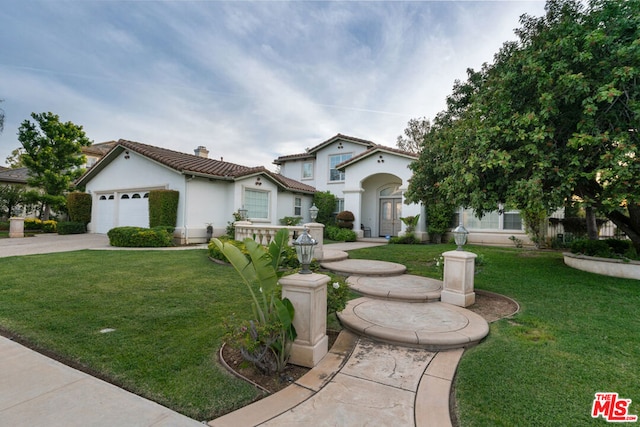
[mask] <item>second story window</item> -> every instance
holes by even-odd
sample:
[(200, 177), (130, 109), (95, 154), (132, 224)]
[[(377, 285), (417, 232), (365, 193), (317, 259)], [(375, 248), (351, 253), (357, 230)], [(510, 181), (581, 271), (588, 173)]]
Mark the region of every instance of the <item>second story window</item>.
[(302, 179), (312, 179), (313, 177), (313, 162), (309, 161), (310, 162), (304, 162), (302, 166)]
[(329, 164), (330, 170), (329, 177), (329, 181), (344, 181), (345, 177), (344, 171), (340, 171), (336, 169), (337, 165), (345, 161), (350, 159), (353, 155), (350, 153), (345, 153), (343, 154), (333, 155), (329, 156)]

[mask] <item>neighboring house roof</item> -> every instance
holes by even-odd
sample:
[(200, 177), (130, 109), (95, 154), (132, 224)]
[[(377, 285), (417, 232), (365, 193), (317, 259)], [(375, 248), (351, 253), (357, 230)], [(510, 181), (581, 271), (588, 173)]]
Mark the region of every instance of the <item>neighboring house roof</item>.
[(87, 147), (83, 147), (82, 150), (83, 154), (87, 155), (91, 155), (99, 157), (103, 156), (111, 150), (117, 143), (117, 141), (106, 141), (108, 142), (96, 143), (91, 145)]
[(379, 153), (385, 153), (389, 154), (398, 155), (412, 160), (416, 160), (420, 157), (417, 154), (395, 148), (388, 147), (380, 145), (375, 145), (375, 146), (345, 161), (337, 165), (336, 164), (336, 169), (342, 170), (348, 166), (358, 162), (364, 159)]
[(338, 134), (325, 141), (309, 149), (304, 153), (295, 154), (291, 155), (281, 156), (274, 160), (273, 164), (279, 165), (290, 160), (298, 160), (308, 158), (314, 158), (316, 152), (325, 147), (332, 144), (337, 141), (346, 141), (370, 147), (376, 146), (376, 144), (371, 141), (366, 140), (341, 134)]
[(27, 184), (27, 179), (29, 174), (27, 167), (21, 168), (14, 168), (16, 169), (4, 168), (0, 169), (0, 183), (14, 184)]
[(233, 181), (257, 175), (264, 175), (285, 189), (298, 192), (313, 193), (317, 190), (313, 187), (272, 172), (263, 167), (249, 167), (227, 162), (184, 153), (136, 142), (120, 139), (115, 145), (105, 156), (81, 177), (76, 181), (76, 185), (85, 185), (107, 165), (126, 150), (130, 150), (185, 175), (196, 175), (216, 179)]

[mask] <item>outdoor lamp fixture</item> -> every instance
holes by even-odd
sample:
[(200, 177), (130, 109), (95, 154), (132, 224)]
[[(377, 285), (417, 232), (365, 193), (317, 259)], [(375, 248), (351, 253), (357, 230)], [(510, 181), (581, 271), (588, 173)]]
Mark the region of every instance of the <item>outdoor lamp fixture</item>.
[(247, 219), (248, 210), (243, 208), (242, 209), (238, 209), (238, 213), (240, 217), (241, 221), (246, 221)]
[(457, 245), (457, 251), (462, 251), (463, 249), (462, 247), (466, 244), (467, 240), (468, 232), (465, 227), (461, 224), (454, 229), (452, 233), (453, 233), (455, 242)]
[(311, 222), (315, 222), (316, 221), (319, 210), (315, 205), (314, 203), (311, 208), (309, 210), (311, 221)]
[(312, 238), (309, 234), (306, 226), (300, 236), (292, 243), (296, 249), (298, 259), (301, 265), (300, 274), (311, 274), (312, 272), (309, 267), (313, 258), (314, 246), (317, 245), (317, 241)]

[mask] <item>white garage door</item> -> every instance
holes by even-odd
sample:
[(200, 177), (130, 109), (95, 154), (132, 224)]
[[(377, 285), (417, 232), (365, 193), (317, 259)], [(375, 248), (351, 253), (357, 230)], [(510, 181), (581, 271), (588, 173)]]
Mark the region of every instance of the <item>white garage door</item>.
[(148, 192), (135, 192), (131, 193), (127, 193), (119, 194), (120, 197), (119, 202), (118, 226), (126, 226), (149, 227), (148, 204)]
[(137, 191), (139, 192), (116, 193), (104, 194), (99, 197), (97, 205), (95, 233), (104, 233), (115, 227), (128, 226), (149, 227), (148, 206), (148, 197), (149, 193), (146, 191)]

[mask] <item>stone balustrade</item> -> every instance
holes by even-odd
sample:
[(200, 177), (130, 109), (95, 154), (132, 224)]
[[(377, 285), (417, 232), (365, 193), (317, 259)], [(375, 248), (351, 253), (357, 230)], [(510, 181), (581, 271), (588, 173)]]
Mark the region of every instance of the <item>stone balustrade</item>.
[(252, 223), (248, 221), (238, 221), (234, 223), (235, 229), (235, 240), (244, 241), (247, 237), (256, 241), (256, 242), (266, 246), (272, 242), (279, 230), (284, 228), (289, 230), (289, 240), (288, 244), (291, 246), (294, 240), (301, 234), (305, 227), (309, 230), (309, 233), (318, 243), (315, 249), (315, 258), (322, 259), (323, 229), (325, 225), (317, 223), (310, 223), (298, 226), (286, 226), (266, 224)]

